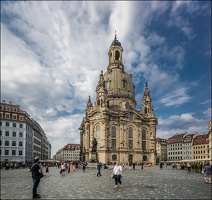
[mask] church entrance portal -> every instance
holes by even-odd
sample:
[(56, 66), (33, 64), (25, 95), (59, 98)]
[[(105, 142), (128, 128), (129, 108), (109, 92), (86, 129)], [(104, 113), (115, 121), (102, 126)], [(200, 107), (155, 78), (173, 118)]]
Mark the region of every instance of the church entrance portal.
[(129, 155), (128, 159), (129, 163), (129, 165), (132, 165), (133, 163), (133, 155)]

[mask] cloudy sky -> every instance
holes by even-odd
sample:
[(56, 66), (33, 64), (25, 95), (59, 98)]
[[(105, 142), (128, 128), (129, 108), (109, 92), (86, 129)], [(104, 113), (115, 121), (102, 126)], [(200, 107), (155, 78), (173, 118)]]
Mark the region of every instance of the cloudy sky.
[(102, 69), (105, 74), (108, 64), (108, 50), (114, 38), (114, 32), (117, 31), (117, 36), (124, 49), (123, 59), (126, 72), (132, 73), (136, 91), (137, 109), (141, 109), (141, 102), (146, 81), (151, 92), (152, 102), (158, 120), (157, 137), (168, 138), (177, 133), (207, 133), (208, 124), (211, 117), (211, 2), (187, 1), (149, 1), (130, 1), (104, 2), (91, 1), (87, 2), (77, 1), (23, 1), (1, 2), (1, 99), (17, 104), (39, 123), (45, 132), (52, 146), (52, 156), (58, 150), (69, 143), (79, 143), (79, 129), (85, 110), (89, 95), (93, 104), (95, 100), (95, 89)]

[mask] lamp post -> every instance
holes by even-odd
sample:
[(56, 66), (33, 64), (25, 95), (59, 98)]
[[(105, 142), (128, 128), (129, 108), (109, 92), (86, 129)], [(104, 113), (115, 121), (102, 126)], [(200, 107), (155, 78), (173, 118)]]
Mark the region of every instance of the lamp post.
[(83, 162), (85, 162), (85, 153), (86, 155), (85, 147), (83, 147), (82, 158)]
[(108, 165), (110, 161), (109, 154), (111, 152), (110, 148), (111, 150), (111, 145), (110, 134), (110, 130), (111, 129), (107, 128), (106, 133), (106, 141), (107, 145), (106, 143), (107, 147), (106, 145), (107, 149), (107, 159)]
[(82, 162), (82, 152), (81, 150), (79, 155), (80, 159), (80, 162)]

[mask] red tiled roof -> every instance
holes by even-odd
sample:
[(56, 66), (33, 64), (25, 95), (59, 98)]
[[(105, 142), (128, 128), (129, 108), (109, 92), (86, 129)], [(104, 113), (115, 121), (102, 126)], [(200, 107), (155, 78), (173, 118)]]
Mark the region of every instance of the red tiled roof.
[(80, 144), (66, 144), (68, 145), (64, 146), (63, 150), (67, 150), (76, 149), (80, 149)]
[(193, 145), (208, 144), (208, 135), (206, 134), (202, 135), (199, 135), (195, 137), (193, 141)]

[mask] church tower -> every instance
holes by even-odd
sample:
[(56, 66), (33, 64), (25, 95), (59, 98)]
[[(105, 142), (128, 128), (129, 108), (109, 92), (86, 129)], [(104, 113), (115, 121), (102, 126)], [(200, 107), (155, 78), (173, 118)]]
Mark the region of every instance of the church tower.
[(118, 161), (122, 163), (139, 163), (144, 162), (155, 164), (156, 162), (156, 131), (157, 119), (154, 113), (154, 109), (151, 105), (152, 99), (151, 101), (150, 92), (147, 83), (146, 84), (144, 94), (142, 101), (142, 110), (136, 110), (135, 87), (132, 81), (132, 74), (125, 73), (124, 65), (122, 60), (123, 56), (123, 49), (120, 42), (117, 40), (117, 36), (115, 33), (115, 37), (110, 47), (108, 54), (109, 60), (107, 70), (104, 74), (102, 70), (99, 76), (99, 80), (96, 87), (96, 101), (93, 105), (89, 97), (85, 114), (80, 127), (81, 160), (87, 162), (92, 161), (92, 141), (95, 137), (98, 143), (97, 148), (97, 158), (99, 162), (106, 163), (114, 162)]

